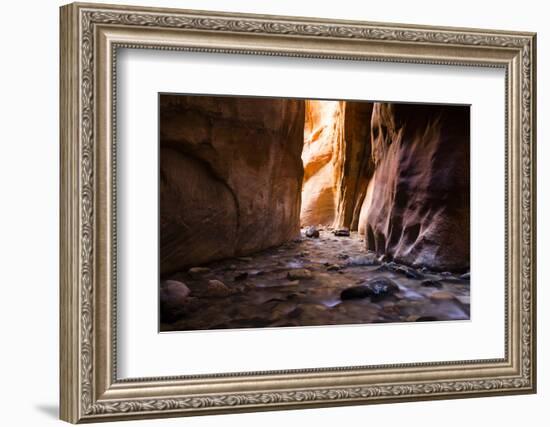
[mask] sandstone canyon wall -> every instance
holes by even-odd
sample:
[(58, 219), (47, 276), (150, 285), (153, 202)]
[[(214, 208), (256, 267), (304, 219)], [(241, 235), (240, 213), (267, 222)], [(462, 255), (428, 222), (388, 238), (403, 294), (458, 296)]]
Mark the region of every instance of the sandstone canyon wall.
[(160, 95), (160, 241), (161, 275), (221, 258), (244, 255), (286, 242), (299, 236), (300, 194), (303, 175), (301, 156), (304, 139), (304, 101), (298, 100), (278, 99)]
[(327, 101), (307, 100), (305, 106), (306, 110), (304, 133), (304, 146), (302, 156), (304, 168), (304, 179), (302, 191), (301, 222), (303, 226), (314, 225), (332, 225), (335, 215), (337, 183), (342, 159), (342, 151), (344, 132), (344, 101)]
[(368, 190), (361, 209), (358, 231), (366, 233), (366, 248), (393, 260), (414, 266), (425, 266), (431, 269), (461, 271), (469, 269), (470, 240), (469, 193), (469, 108), (462, 106), (447, 106), (375, 103), (371, 124), (372, 146), (372, 159), (375, 169), (374, 175), (368, 184)]
[(306, 115), (304, 133), (304, 149), (302, 155), (304, 166), (304, 180), (302, 196), (301, 222), (303, 226), (312, 225), (357, 228), (360, 210), (372, 169), (370, 142), (370, 124), (373, 104), (366, 102), (307, 100), (306, 105)]

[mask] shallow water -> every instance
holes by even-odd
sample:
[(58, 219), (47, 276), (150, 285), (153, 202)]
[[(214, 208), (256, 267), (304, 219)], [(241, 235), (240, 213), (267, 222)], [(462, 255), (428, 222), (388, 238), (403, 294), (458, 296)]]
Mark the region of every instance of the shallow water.
[[(172, 318), (173, 322), (160, 324), (163, 331), (269, 327), (427, 321), (460, 320), (470, 319), (470, 281), (454, 274), (412, 270), (419, 278), (410, 278), (394, 263), (376, 263), (371, 265), (373, 257), (364, 248), (364, 240), (354, 231), (349, 237), (335, 236), (328, 230), (321, 230), (319, 239), (307, 238), (302, 234), (302, 239), (243, 258), (233, 258), (206, 264), (210, 271), (198, 277), (193, 277), (187, 272), (176, 273), (169, 278), (185, 283), (191, 291), (190, 297)], [(369, 298), (342, 300), (339, 294), (345, 289), (379, 277), (389, 278), (398, 285), (400, 291), (375, 302)], [(215, 279), (223, 282), (231, 292), (229, 296), (211, 296), (206, 290), (208, 281)], [(290, 280), (286, 274), (296, 269), (308, 269), (313, 277), (308, 279)], [(424, 280), (434, 280), (438, 287), (422, 286)]]

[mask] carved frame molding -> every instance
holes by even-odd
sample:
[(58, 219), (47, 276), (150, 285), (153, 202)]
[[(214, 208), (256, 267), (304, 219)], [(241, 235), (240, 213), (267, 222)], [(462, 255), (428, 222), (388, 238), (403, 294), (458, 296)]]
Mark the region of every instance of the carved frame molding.
[[(343, 21), (85, 4), (71, 4), (61, 8), (61, 344), (61, 419), (74, 422), (337, 405), (534, 392), (536, 383), (535, 296), (535, 193), (535, 34)], [(184, 377), (117, 380), (116, 373), (116, 171), (115, 137), (116, 133), (116, 50), (122, 47), (341, 59), (501, 67), (507, 72), (507, 151), (506, 306), (506, 355), (505, 359), (286, 371)], [(290, 380), (299, 386), (285, 385)]]

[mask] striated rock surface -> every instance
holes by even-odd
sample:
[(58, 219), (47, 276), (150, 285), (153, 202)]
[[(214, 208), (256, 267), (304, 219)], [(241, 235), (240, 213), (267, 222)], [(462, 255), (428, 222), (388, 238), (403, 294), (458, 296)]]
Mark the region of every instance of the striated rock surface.
[(373, 108), (373, 103), (365, 102), (353, 102), (347, 101), (345, 105), (344, 134), (344, 152), (340, 178), (338, 184), (338, 194), (334, 227), (346, 227), (357, 231), (361, 207), (367, 191), (368, 182), (372, 176), (374, 168), (371, 153), (371, 120)]
[(372, 167), (370, 143), (370, 124), (373, 104), (366, 102), (307, 100), (306, 105), (306, 116), (304, 132), (304, 149), (302, 155), (304, 166), (304, 182), (302, 192), (301, 224), (305, 226), (310, 225), (320, 225), (357, 229), (360, 210), (369, 179), (372, 174)]
[(302, 157), (304, 168), (304, 178), (302, 191), (301, 224), (305, 226), (310, 225), (332, 225), (335, 218), (337, 184), (339, 180), (339, 174), (343, 159), (342, 159), (344, 139), (344, 123), (345, 101), (327, 101), (307, 100), (304, 133), (304, 146)]
[(366, 235), (366, 247), (380, 255), (413, 266), (424, 266), (437, 271), (464, 271), (469, 269), (469, 109), (463, 106), (446, 106), (375, 103), (372, 118), (372, 158), (375, 170), (362, 205), (359, 222), (359, 231)]
[(300, 100), (198, 96), (162, 95), (160, 99), (160, 263), (163, 274), (225, 257), (245, 255), (286, 242), (299, 236), (300, 195), (303, 173), (303, 167), (300, 157), (303, 145), (304, 113), (304, 101)]

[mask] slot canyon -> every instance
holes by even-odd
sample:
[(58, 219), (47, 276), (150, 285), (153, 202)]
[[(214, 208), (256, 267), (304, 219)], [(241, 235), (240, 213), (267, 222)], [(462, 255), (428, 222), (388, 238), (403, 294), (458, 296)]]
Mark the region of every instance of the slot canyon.
[(470, 319), (470, 198), (469, 110), (467, 106), (222, 96), (164, 95), (159, 96), (160, 288), (160, 313), (161, 331), (455, 320)]

